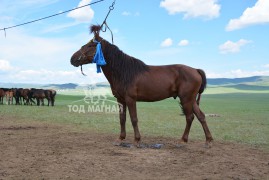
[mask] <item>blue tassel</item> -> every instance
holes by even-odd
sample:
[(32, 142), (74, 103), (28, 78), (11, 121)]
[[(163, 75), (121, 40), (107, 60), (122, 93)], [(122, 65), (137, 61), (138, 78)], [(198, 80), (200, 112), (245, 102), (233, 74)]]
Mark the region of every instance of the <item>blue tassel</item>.
[(101, 43), (97, 41), (93, 41), (97, 43), (95, 57), (94, 55), (93, 62), (94, 63), (96, 63), (97, 69), (97, 73), (101, 73), (101, 66), (106, 65), (106, 61), (105, 60), (102, 52)]

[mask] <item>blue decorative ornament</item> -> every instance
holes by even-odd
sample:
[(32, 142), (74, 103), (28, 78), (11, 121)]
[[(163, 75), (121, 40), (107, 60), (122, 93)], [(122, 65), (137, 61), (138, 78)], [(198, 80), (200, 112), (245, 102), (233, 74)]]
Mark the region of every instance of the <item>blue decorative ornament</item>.
[(94, 57), (92, 62), (95, 63), (96, 63), (97, 69), (97, 73), (101, 73), (101, 66), (106, 65), (106, 62), (104, 58), (101, 46), (101, 43), (97, 41), (93, 41), (96, 43), (97, 43), (95, 56)]

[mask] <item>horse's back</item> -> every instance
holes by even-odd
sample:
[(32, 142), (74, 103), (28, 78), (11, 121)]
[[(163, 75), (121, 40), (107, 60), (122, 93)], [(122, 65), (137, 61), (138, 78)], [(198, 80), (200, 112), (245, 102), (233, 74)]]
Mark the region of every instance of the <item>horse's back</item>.
[(186, 83), (191, 83), (200, 82), (201, 80), (201, 76), (198, 71), (198, 70), (192, 67), (186, 65), (180, 64), (173, 64), (175, 65), (156, 66), (148, 66), (150, 67), (150, 71), (154, 74), (158, 74), (154, 76), (159, 76), (160, 79), (164, 78), (168, 79), (167, 78), (172, 80), (177, 84), (185, 82)]
[(176, 97), (180, 94), (184, 94), (184, 92), (189, 91), (193, 92), (198, 93), (201, 83), (201, 77), (196, 69), (185, 65), (175, 64), (177, 65), (153, 66), (149, 66), (149, 71), (145, 72), (139, 76), (136, 80), (135, 85), (136, 88), (132, 88), (131, 94), (137, 94), (138, 100), (145, 101), (156, 101), (171, 97)]

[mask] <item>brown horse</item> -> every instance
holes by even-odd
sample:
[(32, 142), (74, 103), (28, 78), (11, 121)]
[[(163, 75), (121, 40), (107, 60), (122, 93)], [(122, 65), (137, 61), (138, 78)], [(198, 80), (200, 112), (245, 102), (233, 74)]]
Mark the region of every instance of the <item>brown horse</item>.
[(22, 97), (23, 89), (24, 88), (14, 88), (13, 91), (14, 96), (16, 103), (16, 105), (22, 105), (22, 101), (23, 95)]
[(206, 77), (204, 71), (200, 69), (195, 69), (191, 67), (183, 65), (150, 66), (139, 60), (124, 53), (116, 46), (110, 43), (98, 35), (102, 27), (98, 26), (91, 26), (91, 33), (94, 33), (94, 39), (85, 45), (72, 56), (71, 60), (71, 64), (77, 67), (78, 66), (84, 64), (92, 63), (96, 52), (97, 42), (101, 44), (103, 55), (106, 61), (106, 65), (100, 66), (111, 86), (112, 92), (122, 106), (120, 113), (120, 118), (121, 132), (116, 144), (119, 146), (126, 137), (126, 131), (125, 127), (126, 119), (126, 107), (128, 108), (134, 132), (135, 143), (138, 147), (141, 139), (141, 137), (138, 126), (136, 102), (141, 101), (150, 102), (162, 100), (171, 97), (175, 98), (179, 97), (183, 112), (186, 117), (186, 127), (180, 142), (184, 144), (188, 141), (189, 133), (195, 114), (202, 126), (206, 137), (206, 146), (209, 146), (213, 139), (210, 132), (205, 119), (205, 114), (200, 109), (199, 105), (200, 97), (206, 87)]
[(31, 88), (29, 93), (28, 96), (29, 100), (32, 102), (33, 102), (32, 99), (33, 98), (35, 98), (37, 102), (37, 104), (36, 102), (37, 106), (41, 106), (40, 105), (44, 106), (44, 99), (46, 98), (45, 91), (43, 89), (39, 89)]
[(0, 89), (0, 104), (3, 104), (3, 101), (5, 94), (4, 90), (1, 88)]
[(20, 96), (23, 98), (24, 105), (29, 105), (30, 102), (29, 97), (30, 89), (22, 89), (21, 92)]
[(13, 104), (14, 90), (15, 89), (9, 89), (9, 90), (5, 92), (6, 98), (6, 102), (8, 105)]
[(54, 106), (55, 104), (55, 97), (57, 93), (56, 90), (50, 89), (48, 90), (52, 93), (50, 93), (51, 97), (51, 106)]
[(49, 105), (54, 106), (55, 101), (56, 91), (52, 89), (48, 89), (50, 90), (44, 90), (45, 95), (47, 100), (48, 100), (48, 107)]

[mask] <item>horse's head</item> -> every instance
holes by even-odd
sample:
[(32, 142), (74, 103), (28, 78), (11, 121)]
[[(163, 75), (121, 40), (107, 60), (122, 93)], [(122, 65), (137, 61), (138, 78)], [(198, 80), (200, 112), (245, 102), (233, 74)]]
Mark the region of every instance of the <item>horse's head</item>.
[(71, 63), (72, 65), (77, 67), (81, 65), (86, 64), (92, 63), (94, 56), (96, 51), (97, 41), (99, 42), (103, 39), (99, 36), (100, 29), (101, 31), (101, 26), (92, 25), (90, 28), (91, 33), (94, 33), (94, 38), (91, 40), (86, 44), (82, 46), (79, 50), (75, 52), (71, 58)]

